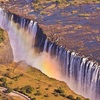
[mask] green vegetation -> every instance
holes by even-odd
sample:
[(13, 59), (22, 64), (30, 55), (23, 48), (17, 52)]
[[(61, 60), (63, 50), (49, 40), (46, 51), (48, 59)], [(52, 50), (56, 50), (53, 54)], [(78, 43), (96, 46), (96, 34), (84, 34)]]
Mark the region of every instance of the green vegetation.
[(90, 14), (85, 13), (83, 14), (79, 14), (79, 17), (90, 17)]
[(34, 88), (29, 85), (27, 85), (21, 88), (22, 93), (32, 93), (32, 92)]
[(35, 96), (34, 98), (31, 98), (31, 100), (36, 100)]
[(6, 93), (8, 93), (12, 92), (12, 89), (8, 87), (6, 91)]
[(44, 97), (49, 97), (48, 94), (45, 94)]
[(3, 40), (4, 42), (4, 33), (3, 35), (4, 31), (4, 30), (0, 28), (0, 44)]
[[(19, 67), (17, 63), (11, 63), (13, 64), (9, 64), (5, 66), (6, 65), (1, 65), (0, 68), (0, 85), (7, 88), (7, 91), (5, 92), (9, 93), (13, 90), (17, 91), (26, 95), (32, 99), (30, 100), (48, 100), (46, 99), (51, 100), (64, 100), (68, 98), (70, 98), (70, 100), (72, 100), (74, 99), (72, 98), (77, 98), (75, 99), (74, 100), (85, 100), (85, 98), (76, 94), (71, 90), (69, 88), (64, 82), (61, 82), (54, 79), (50, 78), (45, 75), (40, 71), (35, 68), (31, 68), (33, 67), (27, 65), (27, 67), (24, 67), (24, 65), (19, 65)], [(17, 82), (16, 80), (15, 76), (16, 78), (17, 76)], [(17, 99), (15, 100), (19, 100), (21, 99)], [(79, 99), (80, 98), (82, 99)]]
[(55, 91), (52, 93), (54, 96), (61, 96), (65, 98), (66, 96), (65, 92), (64, 91), (61, 87), (58, 88), (53, 90)]
[(54, 92), (59, 93), (64, 93), (64, 90), (60, 87), (56, 89), (55, 88)]
[(85, 99), (83, 100), (91, 100), (87, 98)]
[(73, 96), (74, 95), (70, 95), (66, 97), (71, 100), (75, 100)]
[(76, 97), (76, 100), (83, 100), (79, 97)]
[[(52, 9), (56, 7), (63, 8), (70, 5), (74, 5), (86, 3), (100, 3), (100, 0), (44, 0), (46, 1), (42, 0), (34, 0), (32, 6), (33, 4), (34, 9), (36, 10), (34, 11), (47, 9), (51, 8)], [(46, 11), (42, 11), (41, 14), (46, 14), (47, 12)], [(48, 5), (49, 3), (49, 7)]]
[(6, 82), (6, 78), (5, 77), (1, 77), (3, 78), (0, 78), (1, 83), (2, 82)]
[[(41, 20), (39, 20), (41, 23), (43, 15), (47, 15), (48, 16), (52, 15), (53, 11), (55, 11), (57, 9), (62, 9), (68, 7), (66, 6), (75, 5), (76, 6), (77, 5), (89, 3), (100, 3), (100, 0), (44, 0), (46, 1), (42, 0), (34, 0), (32, 3), (33, 7), (35, 12), (39, 12), (40, 14), (39, 18), (40, 17), (39, 19)], [(91, 15), (87, 14), (81, 14), (78, 16), (83, 17), (88, 17)], [(75, 14), (78, 12), (73, 10), (73, 11), (70, 13)], [(99, 8), (96, 10), (100, 10)]]
[(33, 94), (36, 96), (40, 96), (41, 95), (40, 91), (35, 91), (37, 92)]

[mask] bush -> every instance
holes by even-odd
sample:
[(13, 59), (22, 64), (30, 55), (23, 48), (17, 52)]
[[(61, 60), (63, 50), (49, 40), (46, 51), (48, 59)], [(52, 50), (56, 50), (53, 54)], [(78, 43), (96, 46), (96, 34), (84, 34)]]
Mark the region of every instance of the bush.
[(8, 84), (5, 82), (3, 82), (2, 85), (3, 87), (7, 87)]
[(18, 87), (14, 89), (14, 90), (19, 92), (20, 90), (20, 88)]
[(8, 87), (6, 91), (6, 93), (8, 93), (12, 92), (12, 89)]
[(83, 100), (79, 97), (76, 97), (76, 100)]
[(56, 0), (55, 2), (57, 3), (61, 3), (63, 1), (61, 0)]
[(35, 96), (34, 98), (31, 98), (31, 100), (36, 100)]
[(51, 93), (55, 96), (58, 97), (58, 94), (54, 92), (55, 93)]
[(91, 100), (88, 98), (84, 99), (87, 100)]
[(38, 96), (42, 95), (41, 94), (40, 91), (38, 91), (33, 95)]
[(64, 93), (64, 91), (60, 86), (58, 89), (54, 89), (54, 92), (60, 93)]
[(23, 89), (19, 91), (21, 93), (26, 95), (26, 90)]
[(62, 93), (61, 92), (60, 96), (65, 97), (66, 97), (66, 94)]
[(6, 82), (6, 78), (2, 78), (4, 77), (0, 78), (1, 83), (2, 82)]
[(71, 95), (67, 96), (68, 99), (75, 100), (73, 96)]
[(22, 87), (21, 90), (23, 93), (32, 93), (32, 92), (34, 88), (33, 88), (29, 85)]
[(0, 44), (3, 40), (4, 42), (4, 33), (3, 35), (4, 30), (0, 28)]
[(49, 97), (48, 94), (45, 94), (44, 97)]
[(8, 72), (3, 75), (9, 78), (10, 78), (10, 73)]
[(49, 88), (45, 88), (45, 90), (49, 90)]

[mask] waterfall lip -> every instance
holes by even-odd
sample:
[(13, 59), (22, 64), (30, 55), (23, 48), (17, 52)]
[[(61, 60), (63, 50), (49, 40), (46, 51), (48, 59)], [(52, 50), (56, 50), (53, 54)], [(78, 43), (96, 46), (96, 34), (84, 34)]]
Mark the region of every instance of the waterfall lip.
[[(17, 14), (11, 12), (7, 9), (3, 7), (0, 7), (1, 12), (2, 11), (4, 11), (5, 15), (7, 13), (9, 13), (13, 15), (12, 17), (12, 21), (13, 19), (14, 14), (15, 15), (19, 17), (20, 18), (26, 19), (27, 21), (27, 19), (30, 20), (31, 25), (33, 21), (34, 23), (35, 24), (33, 25), (38, 26), (38, 23), (37, 22), (30, 19), (24, 16), (24, 17)], [(72, 52), (74, 51), (67, 50), (67, 52), (70, 52), (74, 55), (75, 54), (80, 57), (88, 60), (89, 58), (90, 57), (86, 57), (85, 55), (80, 56), (80, 54), (79, 56), (77, 52)], [(66, 50), (63, 46), (60, 46), (58, 47)], [(99, 62), (97, 62), (94, 60), (89, 60), (93, 62), (95, 61), (97, 63)], [(48, 41), (49, 41), (49, 40), (48, 39)], [(55, 43), (55, 42), (54, 41), (54, 43)], [(98, 64), (98, 66), (99, 66), (99, 65)]]
[[(66, 51), (65, 54), (67, 54), (65, 58), (66, 59), (67, 57), (67, 64), (66, 64), (68, 67), (69, 74), (72, 74), (70, 75), (72, 78), (73, 72), (73, 70), (76, 70), (72, 67), (74, 67), (73, 62), (75, 65), (75, 61), (74, 60), (79, 57), (81, 58), (79, 60), (80, 64), (80, 68), (77, 68), (80, 72), (79, 73), (80, 77), (79, 75), (79, 81), (80, 79), (83, 83), (84, 78), (82, 77), (87, 75), (89, 76), (87, 76), (89, 80), (88, 81), (90, 82), (91, 77), (94, 75), (96, 77), (91, 80), (93, 81), (95, 81), (98, 77), (95, 75), (94, 74), (97, 73), (99, 71), (100, 73), (100, 65), (96, 64), (96, 62), (95, 62), (91, 60), (90, 60), (84, 56), (85, 57), (82, 57), (76, 54), (76, 53), (69, 50), (67, 50), (62, 46), (57, 45), (57, 50), (56, 48), (57, 52), (57, 54), (55, 54), (56, 56), (58, 54), (60, 56), (59, 58), (59, 59), (64, 61), (64, 60), (60, 58), (60, 57), (63, 57), (63, 53), (61, 52)], [(34, 31), (36, 34), (36, 36), (38, 32), (37, 32), (37, 28), (39, 28), (38, 24), (36, 24), (38, 23), (34, 21), (29, 19), (28, 22), (28, 24), (26, 22), (26, 25), (28, 25), (30, 24), (30, 27), (33, 28), (33, 29), (36, 28), (36, 30)], [(47, 36), (45, 39), (46, 39), (45, 42), (47, 41), (49, 44), (48, 51), (51, 52), (51, 50), (53, 47), (54, 43), (50, 42), (52, 41), (47, 40)], [(40, 28), (39, 31), (39, 32), (43, 33)], [(43, 36), (41, 38), (40, 36), (40, 40), (42, 38), (43, 40)], [(94, 70), (94, 73), (92, 76), (91, 73), (93, 73)], [(93, 84), (90, 86), (93, 87), (92, 85), (95, 85)], [(85, 73), (87, 74), (85, 75), (83, 74)], [(14, 18), (11, 19), (14, 20)], [(26, 27), (28, 27), (27, 30), (29, 27), (29, 26)], [(18, 18), (20, 17), (19, 15)], [(41, 36), (40, 33), (39, 35)], [(87, 71), (88, 73), (85, 72)], [(22, 16), (21, 18), (23, 18)], [(19, 24), (21, 24), (20, 22)], [(77, 66), (79, 67), (79, 65)], [(67, 69), (66, 67), (65, 69)]]
[[(27, 16), (28, 16), (28, 14), (24, 15), (18, 13), (20, 13), (20, 10), (17, 10), (18, 12), (14, 12), (14, 11), (10, 10), (10, 8), (7, 9), (8, 11), (12, 12), (20, 16), (23, 16), (23, 17), (28, 18)], [(94, 55), (90, 57), (93, 57), (93, 59), (95, 60), (95, 56)], [(30, 15), (29, 15), (29, 19), (32, 19), (34, 17), (30, 18)], [(35, 13), (32, 13), (32, 14), (34, 16)], [(99, 59), (96, 59), (96, 60), (99, 60)], [(4, 7), (7, 8), (7, 7)], [(37, 19), (37, 20), (39, 20)], [(16, 4), (15, 4), (16, 5)], [(8, 7), (9, 7), (9, 6)], [(73, 48), (74, 49), (74, 48)], [(77, 49), (78, 50), (78, 49)]]

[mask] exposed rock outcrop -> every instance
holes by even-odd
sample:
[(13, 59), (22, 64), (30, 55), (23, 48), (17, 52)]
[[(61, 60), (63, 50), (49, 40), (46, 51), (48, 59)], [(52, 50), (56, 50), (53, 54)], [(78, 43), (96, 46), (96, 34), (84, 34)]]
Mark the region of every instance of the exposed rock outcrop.
[(10, 42), (8, 35), (6, 31), (3, 32), (4, 36), (4, 41), (0, 43), (0, 64), (2, 64), (9, 63), (13, 61), (13, 52), (11, 47)]

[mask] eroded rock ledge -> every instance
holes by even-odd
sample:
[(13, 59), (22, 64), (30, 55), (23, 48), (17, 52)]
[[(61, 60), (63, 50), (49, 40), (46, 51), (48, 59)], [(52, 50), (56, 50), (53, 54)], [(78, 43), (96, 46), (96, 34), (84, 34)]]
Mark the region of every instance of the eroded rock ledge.
[[(2, 64), (9, 63), (13, 61), (13, 52), (11, 47), (10, 42), (8, 35), (9, 34), (5, 31), (3, 31), (4, 39), (0, 44), (0, 64)], [(0, 29), (1, 29), (1, 28), (0, 27)]]

